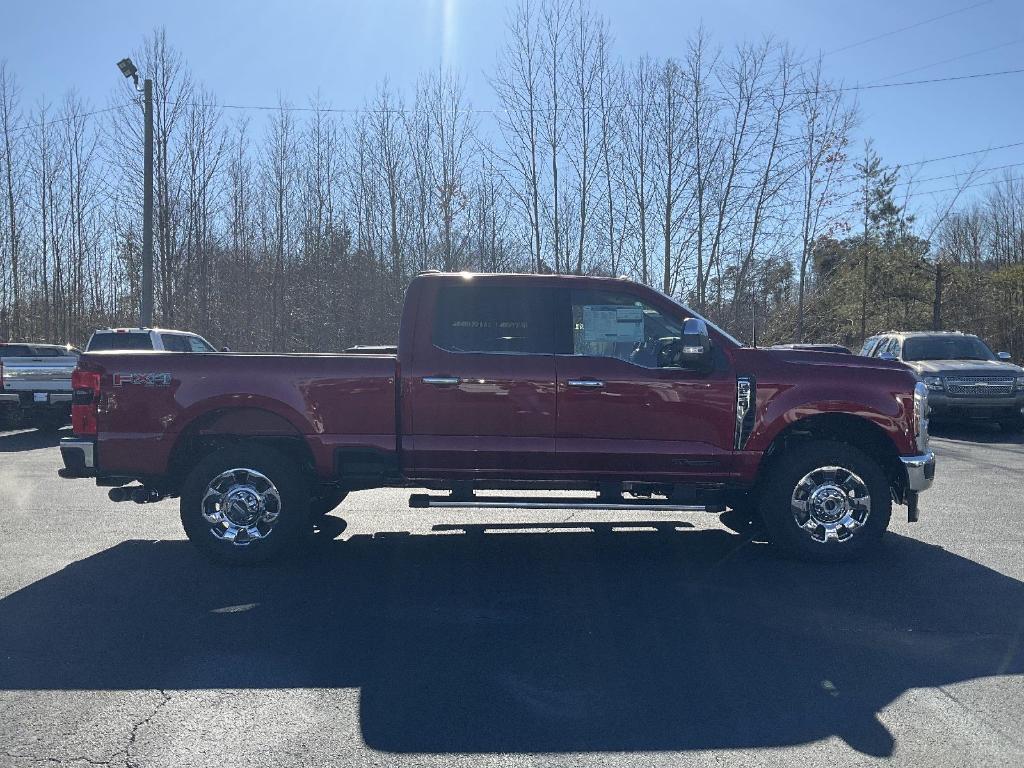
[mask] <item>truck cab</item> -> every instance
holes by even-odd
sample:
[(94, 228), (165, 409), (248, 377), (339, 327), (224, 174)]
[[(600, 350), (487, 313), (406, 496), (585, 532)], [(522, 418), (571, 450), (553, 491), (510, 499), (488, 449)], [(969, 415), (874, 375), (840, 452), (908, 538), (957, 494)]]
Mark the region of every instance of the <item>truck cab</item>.
[(96, 330), (92, 335), (86, 347), (86, 352), (145, 350), (202, 353), (216, 351), (214, 347), (200, 335), (188, 331), (154, 328), (109, 328)]

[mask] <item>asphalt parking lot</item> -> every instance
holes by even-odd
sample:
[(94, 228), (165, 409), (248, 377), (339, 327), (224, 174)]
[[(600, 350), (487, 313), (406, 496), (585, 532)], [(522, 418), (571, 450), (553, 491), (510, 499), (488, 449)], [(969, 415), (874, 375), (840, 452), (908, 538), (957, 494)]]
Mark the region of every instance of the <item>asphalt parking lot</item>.
[(157, 766), (568, 765), (1024, 765), (1024, 534), (1021, 529), (1024, 443), (994, 430), (954, 428), (932, 438), (939, 460), (936, 485), (923, 499), (922, 522), (910, 526), (897, 515), (883, 553), (868, 561), (831, 567), (781, 560), (702, 513), (620, 517), (613, 513), (409, 510), (404, 491), (354, 493), (325, 525), (306, 559), (257, 569), (229, 569), (206, 564), (182, 537), (174, 501), (154, 505), (112, 504), (88, 481), (59, 481), (57, 438), (30, 431), (0, 432), (0, 764), (16, 767), (40, 764)]

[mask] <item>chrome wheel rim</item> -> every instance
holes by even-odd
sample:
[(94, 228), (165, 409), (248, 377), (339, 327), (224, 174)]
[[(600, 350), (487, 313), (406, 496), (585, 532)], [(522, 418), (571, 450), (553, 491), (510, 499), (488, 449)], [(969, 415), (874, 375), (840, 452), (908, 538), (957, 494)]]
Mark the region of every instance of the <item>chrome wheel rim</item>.
[(866, 483), (857, 474), (846, 468), (837, 466), (823, 466), (808, 472), (796, 485), (791, 497), (791, 509), (795, 522), (804, 533), (814, 541), (820, 543), (849, 541), (867, 521), (871, 510), (871, 499)]
[(224, 471), (209, 483), (201, 503), (203, 517), (210, 527), (211, 536), (235, 546), (245, 546), (269, 536), (281, 511), (281, 498), (278, 489), (264, 474), (248, 468), (235, 468)]

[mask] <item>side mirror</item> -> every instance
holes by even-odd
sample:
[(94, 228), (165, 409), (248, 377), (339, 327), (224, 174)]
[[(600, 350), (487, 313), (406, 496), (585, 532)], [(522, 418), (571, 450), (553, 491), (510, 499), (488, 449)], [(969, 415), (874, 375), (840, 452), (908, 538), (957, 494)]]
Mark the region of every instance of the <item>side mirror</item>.
[(230, 348), (226, 346), (222, 346), (219, 351), (223, 353), (227, 353), (231, 352)]
[(1010, 353), (1003, 351), (996, 353), (999, 360), (1008, 362), (1012, 360), (1012, 357)]
[(711, 357), (711, 343), (707, 325), (703, 319), (697, 318), (689, 318), (684, 321), (681, 334), (680, 364), (684, 367), (704, 369), (710, 367)]

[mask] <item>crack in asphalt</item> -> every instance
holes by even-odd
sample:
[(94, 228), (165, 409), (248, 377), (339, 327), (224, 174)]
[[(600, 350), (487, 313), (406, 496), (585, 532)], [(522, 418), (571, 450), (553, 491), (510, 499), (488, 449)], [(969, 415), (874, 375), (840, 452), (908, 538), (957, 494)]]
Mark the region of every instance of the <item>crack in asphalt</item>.
[(78, 763), (83, 763), (87, 765), (102, 766), (122, 765), (126, 768), (138, 768), (139, 764), (135, 761), (132, 752), (141, 729), (150, 723), (155, 716), (170, 702), (172, 697), (163, 689), (159, 689), (162, 699), (156, 703), (148, 714), (132, 723), (126, 745), (118, 754), (117, 759), (99, 760), (86, 756), (39, 756), (28, 753), (19, 753), (9, 750), (4, 753), (7, 758), (26, 760), (34, 764), (71, 765)]
[(145, 717), (133, 724), (130, 732), (128, 741), (123, 751), (124, 759), (124, 765), (128, 768), (138, 768), (138, 764), (133, 758), (132, 752), (135, 745), (139, 733), (142, 728), (150, 723), (155, 716), (169, 703), (172, 697), (163, 689), (159, 689), (162, 699), (155, 705), (150, 713)]
[(27, 760), (32, 763), (43, 763), (61, 765), (77, 763), (84, 763), (88, 765), (109, 766), (115, 764), (111, 760), (96, 760), (92, 758), (84, 756), (54, 757), (40, 757), (29, 754), (21, 754), (10, 751), (5, 751), (4, 756), (15, 759)]

